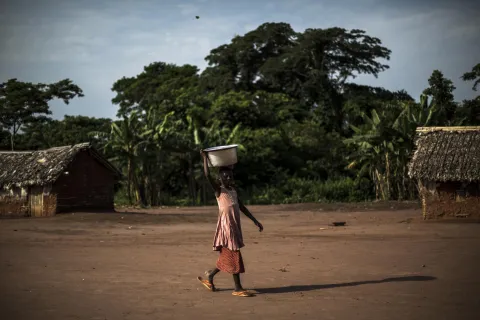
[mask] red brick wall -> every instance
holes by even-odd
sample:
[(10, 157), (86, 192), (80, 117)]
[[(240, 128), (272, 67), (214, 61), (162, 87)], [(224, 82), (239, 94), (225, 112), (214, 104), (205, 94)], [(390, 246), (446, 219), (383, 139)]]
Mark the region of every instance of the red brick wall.
[(61, 212), (87, 210), (113, 210), (114, 204), (114, 192), (113, 188), (115, 180), (114, 174), (102, 165), (93, 157), (88, 154), (88, 151), (83, 151), (78, 154), (74, 160), (66, 170), (69, 174), (62, 174), (61, 176), (52, 187), (51, 193), (55, 195), (57, 199), (56, 206), (56, 211)]
[(462, 188), (462, 183), (458, 182), (448, 182), (444, 183), (439, 183), (437, 186), (435, 195), (429, 194), (428, 192), (424, 193), (425, 201), (425, 214), (427, 219), (447, 217), (456, 217), (461, 216), (476, 217), (480, 217), (480, 184), (477, 182), (468, 184), (466, 188), (467, 194), (465, 198), (459, 198), (456, 191)]

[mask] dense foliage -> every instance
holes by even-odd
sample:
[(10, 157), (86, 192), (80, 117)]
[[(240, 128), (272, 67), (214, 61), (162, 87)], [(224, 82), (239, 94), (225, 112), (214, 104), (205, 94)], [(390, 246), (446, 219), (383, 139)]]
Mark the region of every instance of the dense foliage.
[[(387, 62), (391, 52), (377, 39), (360, 30), (346, 30), (341, 28), (313, 29), (297, 32), (285, 23), (265, 23), (247, 34), (234, 37), (231, 42), (212, 50), (206, 58), (208, 66), (201, 74), (196, 66), (188, 65), (181, 66), (159, 62), (152, 63), (135, 77), (118, 79), (112, 86), (120, 120), (100, 119), (78, 116), (67, 116), (61, 121), (49, 119), (48, 101), (58, 97), (66, 102), (82, 94), (82, 90), (67, 79), (51, 85), (26, 83), (10, 80), (0, 85), (0, 140), (2, 149), (36, 149), (92, 141), (125, 173), (125, 180), (116, 200), (145, 205), (180, 204), (199, 204), (212, 202), (211, 191), (202, 175), (199, 149), (210, 146), (233, 143), (240, 144), (239, 155), (240, 161), (235, 170), (238, 187), (250, 203), (283, 203), (325, 201), (362, 201), (370, 199), (411, 199), (416, 197), (416, 186), (406, 175), (406, 165), (411, 154), (416, 127), (430, 125), (480, 125), (480, 97), (459, 103), (453, 99), (454, 85), (440, 71), (434, 70), (418, 103), (405, 91), (392, 92), (387, 89), (354, 84), (355, 76), (361, 74), (377, 75), (388, 68)], [(464, 81), (472, 81), (475, 91), (480, 79), (480, 63), (462, 76)]]

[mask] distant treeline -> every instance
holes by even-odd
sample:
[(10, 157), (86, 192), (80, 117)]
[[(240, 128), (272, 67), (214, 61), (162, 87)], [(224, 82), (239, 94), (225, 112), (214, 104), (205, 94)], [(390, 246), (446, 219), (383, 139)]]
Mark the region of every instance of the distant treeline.
[[(287, 23), (265, 23), (247, 34), (234, 37), (231, 42), (213, 49), (207, 57), (208, 66), (201, 74), (196, 66), (188, 65), (179, 66), (160, 62), (151, 63), (135, 77), (118, 79), (111, 88), (116, 94), (112, 102), (118, 106), (118, 121), (80, 116), (66, 116), (62, 121), (50, 119), (49, 101), (58, 98), (67, 102), (84, 94), (69, 78), (50, 85), (26, 83), (11, 79), (0, 86), (0, 147), (5, 150), (40, 149), (89, 141), (93, 143), (124, 172), (126, 178), (117, 196), (117, 202), (148, 205), (177, 204), (192, 205), (210, 203), (214, 198), (202, 174), (199, 150), (206, 147), (234, 143), (239, 144), (239, 162), (235, 170), (237, 185), (249, 203), (282, 203), (328, 201), (362, 201), (374, 199), (413, 199), (417, 196), (415, 184), (406, 175), (406, 165), (411, 154), (416, 126), (480, 125), (480, 97), (460, 102), (454, 101), (454, 84), (436, 69), (425, 82), (426, 87), (418, 103), (404, 90), (394, 92), (381, 88), (355, 84), (354, 76), (360, 74), (376, 75), (388, 68), (387, 62), (391, 53), (380, 40), (360, 30), (346, 30), (341, 28), (313, 29), (297, 32)], [(469, 72), (458, 70), (464, 81), (471, 81), (474, 91), (480, 80), (480, 63)]]

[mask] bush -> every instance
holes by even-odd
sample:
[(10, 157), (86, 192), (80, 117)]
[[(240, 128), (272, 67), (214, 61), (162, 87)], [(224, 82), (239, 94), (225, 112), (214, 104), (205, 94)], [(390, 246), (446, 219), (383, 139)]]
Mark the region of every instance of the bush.
[(122, 186), (116, 190), (114, 197), (114, 202), (115, 206), (126, 206), (130, 205), (126, 188), (122, 184)]
[(370, 181), (366, 179), (356, 179), (346, 178), (334, 180), (320, 181), (310, 180), (295, 178), (290, 178), (283, 184), (276, 187), (268, 186), (262, 189), (251, 188), (245, 196), (245, 202), (249, 204), (285, 204), (315, 202), (359, 202), (373, 199), (372, 188)]
[[(321, 181), (296, 178), (288, 178), (283, 182), (279, 182), (277, 186), (267, 186), (260, 188), (253, 186), (244, 190), (240, 190), (240, 194), (242, 199), (246, 205), (256, 204), (260, 205), (277, 204), (309, 203), (316, 202), (361, 202), (373, 199), (374, 197), (372, 183), (367, 179), (354, 179), (348, 177), (332, 180)], [(164, 194), (162, 205), (187, 206), (191, 205), (191, 198), (175, 197)], [(115, 201), (116, 205), (125, 205), (129, 202), (125, 189), (123, 188), (116, 193)], [(215, 199), (209, 196), (208, 205), (216, 205)], [(197, 203), (202, 203), (199, 198)]]

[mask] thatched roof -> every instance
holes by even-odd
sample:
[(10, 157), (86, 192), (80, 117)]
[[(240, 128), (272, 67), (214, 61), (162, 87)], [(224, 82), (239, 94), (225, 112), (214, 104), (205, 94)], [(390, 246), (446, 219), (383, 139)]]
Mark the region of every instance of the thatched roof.
[(422, 127), (417, 129), (415, 144), (416, 149), (409, 164), (408, 172), (410, 177), (424, 180), (437, 181), (480, 181), (480, 127)]
[(22, 151), (0, 152), (0, 188), (9, 188), (13, 186), (22, 187), (36, 185), (44, 185), (55, 182), (79, 152), (86, 151), (106, 167), (118, 176), (122, 176), (120, 172), (97, 152), (88, 142), (70, 146), (57, 147), (39, 151)]

